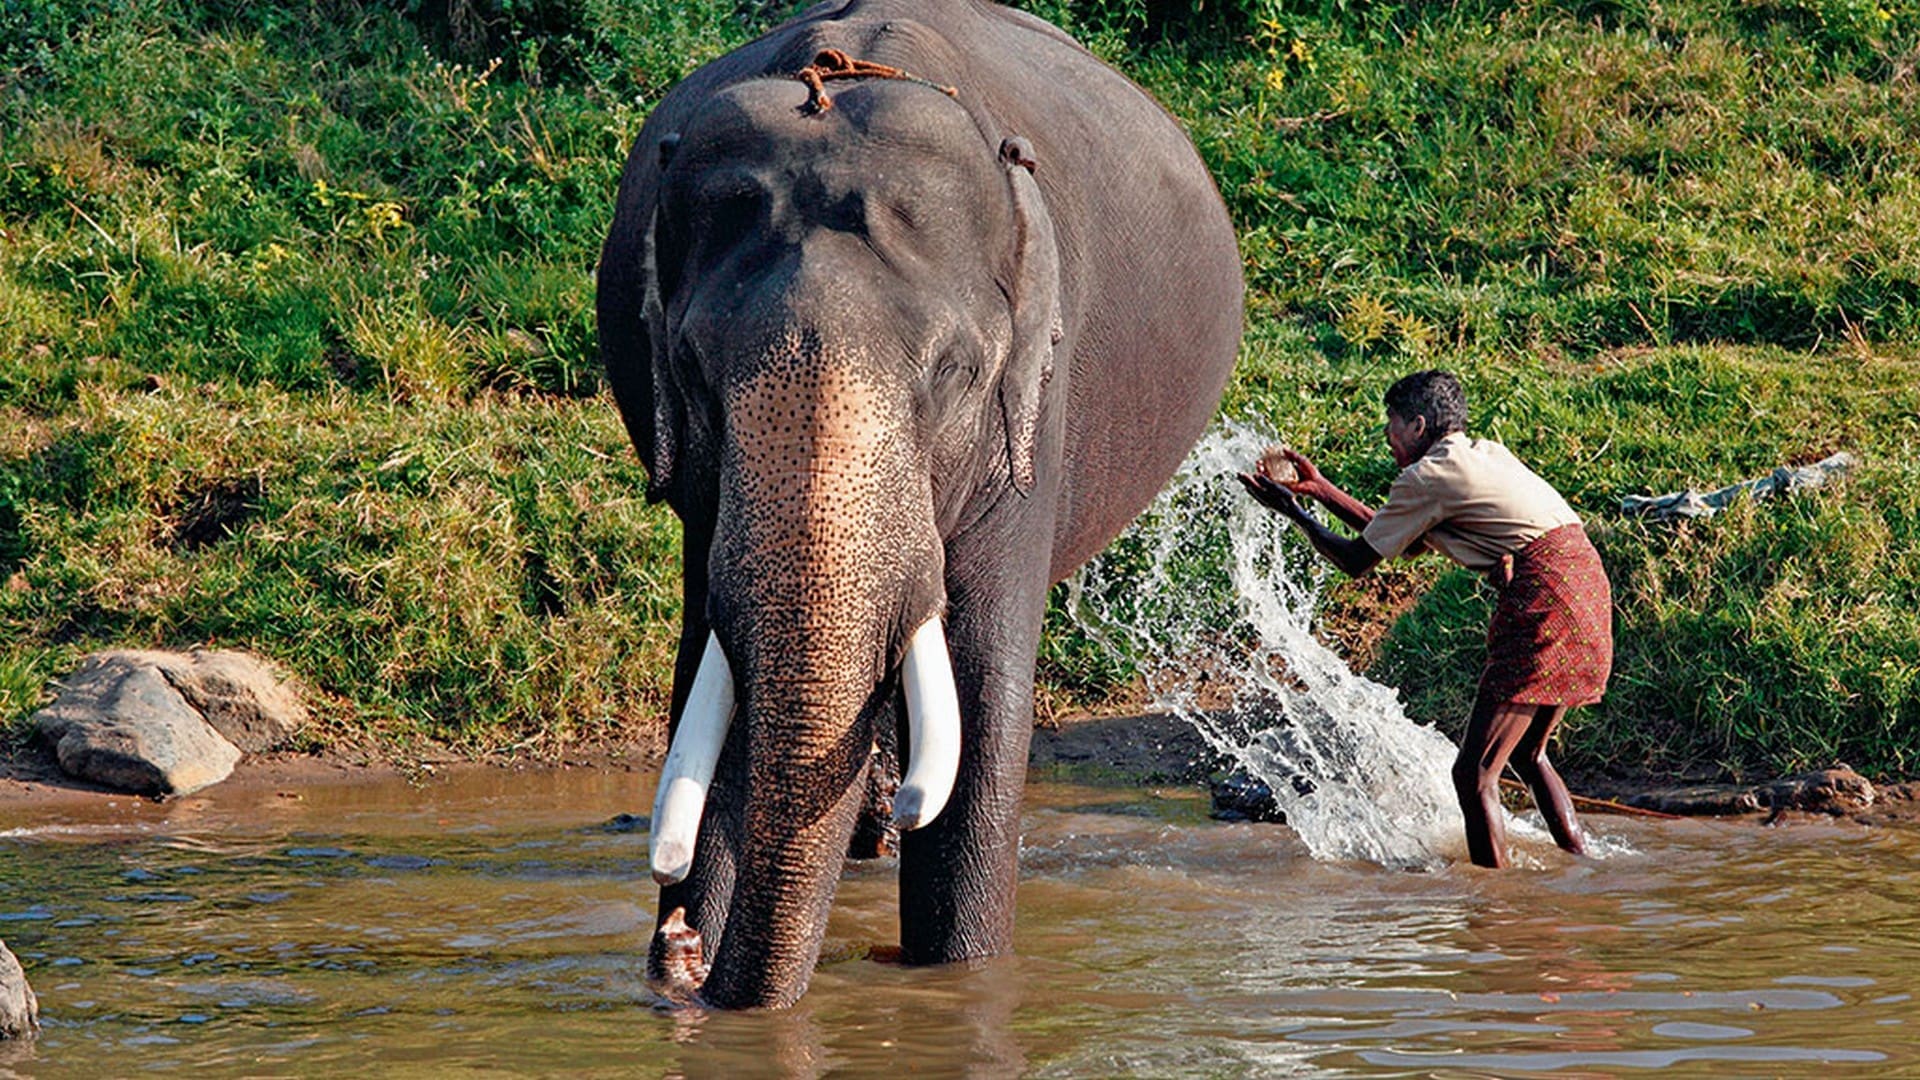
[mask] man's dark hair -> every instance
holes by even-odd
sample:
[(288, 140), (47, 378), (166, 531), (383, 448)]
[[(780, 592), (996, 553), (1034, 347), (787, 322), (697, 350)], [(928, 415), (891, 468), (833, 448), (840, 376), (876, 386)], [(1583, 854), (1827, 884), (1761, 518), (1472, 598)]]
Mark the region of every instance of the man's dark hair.
[(1436, 369), (1417, 372), (1404, 376), (1393, 384), (1384, 394), (1384, 405), (1389, 412), (1405, 421), (1418, 417), (1426, 419), (1428, 437), (1436, 439), (1455, 432), (1464, 431), (1468, 420), (1467, 404), (1463, 388), (1455, 376), (1448, 371)]

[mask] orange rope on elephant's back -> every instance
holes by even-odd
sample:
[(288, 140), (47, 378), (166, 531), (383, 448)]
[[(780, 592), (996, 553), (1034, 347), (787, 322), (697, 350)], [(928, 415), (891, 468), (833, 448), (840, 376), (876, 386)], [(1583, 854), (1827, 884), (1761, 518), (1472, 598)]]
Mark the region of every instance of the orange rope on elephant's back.
[(868, 77), (907, 80), (936, 89), (950, 97), (957, 97), (957, 88), (936, 84), (895, 67), (853, 58), (839, 49), (825, 49), (818, 53), (812, 63), (796, 72), (794, 77), (808, 84), (810, 94), (806, 108), (809, 113), (821, 113), (832, 109), (832, 99), (825, 93), (825, 80)]

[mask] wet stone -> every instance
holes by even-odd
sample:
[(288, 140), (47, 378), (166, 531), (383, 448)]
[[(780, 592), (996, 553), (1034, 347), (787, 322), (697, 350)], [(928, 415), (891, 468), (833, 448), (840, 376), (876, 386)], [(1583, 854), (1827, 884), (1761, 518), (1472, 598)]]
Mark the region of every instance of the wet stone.
[(1236, 772), (1210, 783), (1212, 801), (1211, 818), (1227, 821), (1247, 821), (1285, 824), (1287, 819), (1272, 789), (1266, 782), (1242, 772)]
[(1876, 789), (1870, 781), (1842, 764), (1834, 767), (1782, 778), (1763, 785), (1697, 784), (1639, 792), (1625, 796), (1619, 801), (1637, 808), (1690, 816), (1731, 816), (1770, 811), (1774, 819), (1787, 812), (1849, 816), (1861, 815), (1876, 804)]
[(619, 813), (599, 827), (600, 831), (615, 834), (623, 834), (649, 831), (651, 827), (650, 818), (629, 813)]
[(89, 660), (66, 684), (58, 700), (33, 716), (41, 737), (53, 746), (61, 769), (71, 776), (114, 789), (156, 798), (193, 792), (226, 778), (241, 756), (239, 749), (219, 734), (154, 667)]
[(265, 663), (245, 653), (207, 649), (182, 653), (115, 649), (90, 655), (61, 685), (58, 699), (32, 718), (42, 738), (52, 746), (61, 767), (68, 775), (107, 787), (153, 797), (186, 794), (225, 779), (243, 753), (262, 752), (285, 743), (309, 718), (296, 692)]
[(39, 1031), (38, 1005), (36, 997), (27, 980), (23, 967), (4, 943), (0, 943), (0, 1039), (30, 1038)]
[(1876, 793), (1872, 783), (1849, 768), (1844, 765), (1783, 778), (1769, 785), (1761, 792), (1765, 805), (1777, 813), (1787, 810), (1843, 816), (1861, 813), (1874, 804)]
[(154, 667), (220, 735), (245, 753), (260, 753), (283, 745), (307, 723), (309, 717), (296, 692), (268, 663), (247, 653), (228, 650), (193, 650), (185, 653), (156, 651), (115, 651), (95, 655), (115, 663)]

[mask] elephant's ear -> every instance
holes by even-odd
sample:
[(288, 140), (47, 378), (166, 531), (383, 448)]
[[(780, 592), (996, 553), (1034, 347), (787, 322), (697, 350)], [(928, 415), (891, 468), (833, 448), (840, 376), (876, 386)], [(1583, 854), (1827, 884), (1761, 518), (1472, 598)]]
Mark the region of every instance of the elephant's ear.
[(647, 496), (650, 501), (657, 501), (667, 497), (672, 488), (674, 468), (685, 439), (686, 410), (670, 352), (656, 254), (656, 241), (660, 212), (657, 206), (649, 219), (642, 244), (643, 321), (651, 352), (652, 406), (652, 443), (650, 450)]
[(1035, 461), (1042, 404), (1053, 373), (1054, 347), (1061, 335), (1059, 308), (1060, 276), (1059, 255), (1050, 214), (1032, 174), (1036, 164), (1026, 140), (1016, 137), (1003, 140), (998, 154), (1009, 179), (1017, 228), (1013, 292), (1013, 340), (1005, 369), (1001, 373), (999, 390), (1006, 430), (1012, 483), (1023, 496), (1030, 493), (1035, 481)]

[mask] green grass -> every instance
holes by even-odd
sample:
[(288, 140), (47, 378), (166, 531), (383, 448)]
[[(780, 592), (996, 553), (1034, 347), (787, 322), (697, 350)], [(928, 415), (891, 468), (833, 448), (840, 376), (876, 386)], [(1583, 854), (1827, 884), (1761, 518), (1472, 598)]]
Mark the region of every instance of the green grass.
[[(624, 155), (652, 103), (691, 68), (770, 25), (783, 4), (602, 0), (288, 3), (217, 0), (23, 0), (0, 7), (0, 720), (19, 723), (84, 651), (118, 645), (248, 647), (280, 661), (317, 692), (331, 740), (371, 731), (480, 749), (625, 737), (658, 724), (679, 611), (677, 524), (639, 498), (643, 479), (596, 369), (591, 277)], [(1404, 370), (1443, 363), (1466, 374), (1481, 431), (1509, 442), (1592, 521), (1619, 595), (1620, 671), (1611, 695), (1568, 731), (1564, 754), (1585, 767), (1770, 771), (1841, 758), (1868, 771), (1911, 772), (1920, 753), (1920, 520), (1913, 471), (1920, 347), (1920, 7), (1914, 0), (1615, 0), (1458, 6), (1033, 0), (1156, 93), (1192, 131), (1237, 220), (1251, 289), (1249, 338), (1225, 410), (1263, 416), (1361, 494), (1379, 497), (1392, 473), (1378, 438), (1379, 391)], [(1404, 688), (1414, 715), (1456, 725), (1469, 695), (1486, 604), (1469, 577), (1429, 561), (1392, 570), (1394, 588), (1422, 595), (1378, 647), (1374, 673)], [(1731, 482), (1847, 448), (1863, 465), (1838, 489), (1678, 528), (1621, 520), (1619, 496)], [(1090, 702), (1125, 685), (1128, 666), (1075, 636), (1055, 612), (1042, 664), (1051, 697)], [(1334, 593), (1340, 619), (1365, 619), (1365, 585)]]

